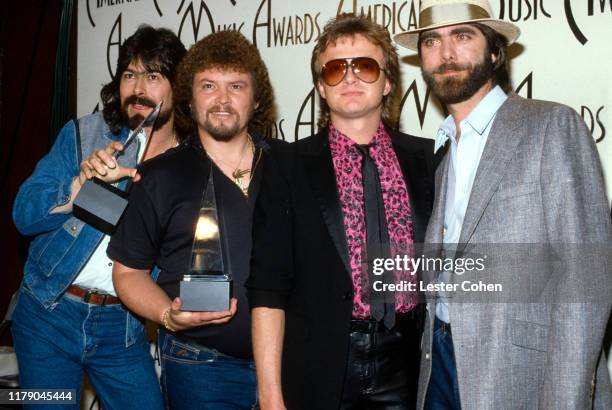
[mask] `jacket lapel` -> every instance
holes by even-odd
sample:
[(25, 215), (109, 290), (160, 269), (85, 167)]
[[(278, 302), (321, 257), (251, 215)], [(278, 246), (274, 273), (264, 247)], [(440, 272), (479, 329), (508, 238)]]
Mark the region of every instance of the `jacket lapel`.
[(508, 163), (513, 156), (520, 139), (518, 138), (521, 134), (513, 131), (522, 123), (516, 117), (518, 97), (511, 94), (508, 99), (499, 110), (495, 119), (478, 166), (463, 224), (459, 242), (463, 244), (469, 242), (477, 225), (493, 195), (503, 175)]
[(326, 127), (313, 137), (311, 149), (302, 153), (304, 164), (315, 199), (319, 206), (320, 211), (337, 251), (341, 258), (348, 274), (351, 272), (348, 255), (348, 250), (345, 233), (343, 216), (338, 195), (335, 172), (333, 166), (327, 135), (328, 131)]

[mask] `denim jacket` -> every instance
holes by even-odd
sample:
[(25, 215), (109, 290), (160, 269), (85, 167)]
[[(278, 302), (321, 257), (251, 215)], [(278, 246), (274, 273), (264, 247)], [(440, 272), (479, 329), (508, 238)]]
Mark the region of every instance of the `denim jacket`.
[[(55, 208), (65, 204), (70, 200), (71, 184), (74, 178), (79, 175), (81, 158), (86, 158), (96, 150), (104, 148), (112, 141), (124, 142), (127, 138), (129, 131), (126, 127), (116, 135), (111, 133), (102, 116), (101, 112), (81, 117), (78, 121), (70, 121), (64, 126), (50, 152), (39, 161), (33, 173), (21, 186), (16, 197), (13, 209), (13, 221), (21, 234), (33, 237), (24, 269), (24, 278), (21, 286), (23, 291), (27, 291), (47, 309), (52, 310), (57, 304), (60, 298), (85, 265), (103, 238), (103, 233), (73, 216), (71, 212), (63, 213), (49, 213)], [(126, 348), (134, 343), (139, 333), (145, 331), (142, 322), (131, 314), (126, 312)], [(124, 166), (135, 167), (139, 144), (134, 140), (118, 158), (118, 162)], [(116, 185), (124, 190), (128, 181), (123, 179)]]

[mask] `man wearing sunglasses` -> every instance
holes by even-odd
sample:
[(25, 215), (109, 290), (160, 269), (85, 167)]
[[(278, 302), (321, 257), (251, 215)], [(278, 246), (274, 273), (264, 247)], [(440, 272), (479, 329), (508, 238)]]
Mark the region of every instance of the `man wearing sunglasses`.
[(506, 49), (520, 34), (515, 24), (494, 18), (488, 0), (423, 0), (421, 4), (419, 28), (396, 36), (396, 42), (419, 53), (424, 80), (450, 112), (436, 135), (436, 147), (447, 152), (436, 172), (436, 199), (425, 241), (443, 255), (454, 249), (465, 255), (486, 255), (484, 269), (474, 275), (463, 272), (423, 272), (426, 280), (453, 285), (468, 280), (504, 285), (495, 299), (483, 293), (454, 292), (434, 294), (428, 302), (419, 388), (418, 409), (569, 409), (612, 408), (612, 395), (602, 343), (610, 309), (611, 276), (610, 270), (612, 231), (597, 151), (586, 125), (574, 110), (556, 103), (524, 99), (509, 92)]
[(252, 311), (254, 351), (262, 409), (288, 408), (293, 409), (376, 408), (410, 409), (414, 407), (418, 367), (420, 332), (415, 292), (384, 292), (382, 284), (415, 283), (415, 272), (405, 269), (379, 269), (382, 261), (413, 254), (414, 244), (423, 240), (433, 196), (433, 147), (432, 142), (396, 132), (390, 125), (395, 124), (400, 79), (398, 58), (387, 31), (363, 17), (341, 15), (326, 25), (314, 48), (311, 63), (314, 84), (320, 95), (320, 133), (275, 151), (272, 160), (265, 164), (262, 186), (255, 210), (251, 275), (247, 284)]

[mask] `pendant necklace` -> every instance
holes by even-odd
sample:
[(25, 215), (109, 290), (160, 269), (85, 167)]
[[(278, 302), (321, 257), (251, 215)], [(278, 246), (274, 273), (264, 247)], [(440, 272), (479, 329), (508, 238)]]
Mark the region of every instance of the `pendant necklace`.
[(240, 166), (244, 157), (246, 151), (246, 147), (252, 144), (251, 138), (249, 134), (247, 134), (247, 139), (242, 149), (242, 152), (238, 164), (234, 167), (229, 164), (220, 158), (218, 158), (207, 152), (208, 156), (215, 161), (220, 162), (233, 169), (231, 175), (233, 179), (234, 184), (237, 185), (245, 196), (248, 196), (248, 192), (249, 184), (243, 184), (243, 177), (251, 172), (250, 168), (241, 169)]

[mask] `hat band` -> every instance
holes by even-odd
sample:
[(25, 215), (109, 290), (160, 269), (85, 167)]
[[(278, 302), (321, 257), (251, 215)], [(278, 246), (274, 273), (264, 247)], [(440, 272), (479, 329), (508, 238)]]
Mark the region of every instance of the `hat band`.
[(419, 28), (424, 28), (436, 24), (447, 22), (462, 21), (466, 21), (478, 19), (484, 19), (491, 18), (490, 14), (483, 8), (472, 4), (451, 4), (449, 5), (438, 5), (432, 6), (421, 11), (419, 19)]

